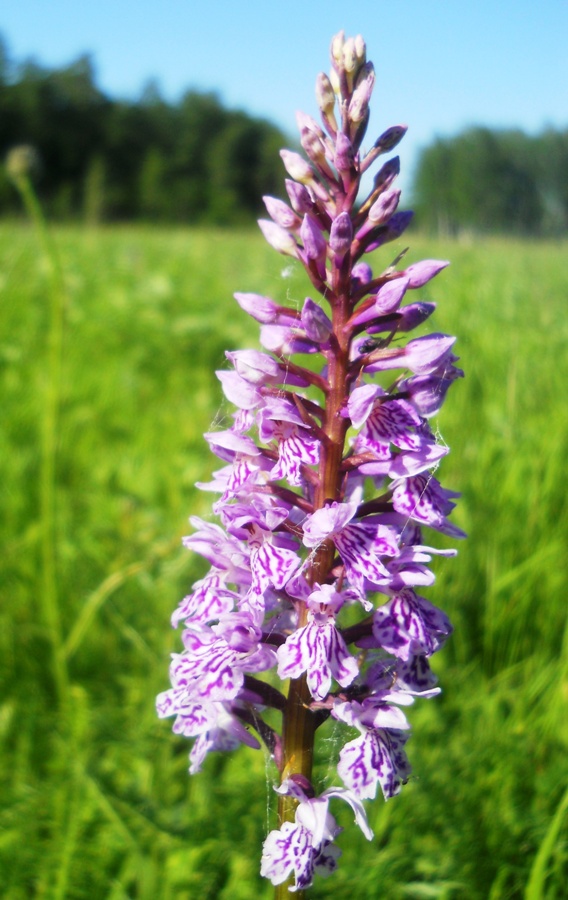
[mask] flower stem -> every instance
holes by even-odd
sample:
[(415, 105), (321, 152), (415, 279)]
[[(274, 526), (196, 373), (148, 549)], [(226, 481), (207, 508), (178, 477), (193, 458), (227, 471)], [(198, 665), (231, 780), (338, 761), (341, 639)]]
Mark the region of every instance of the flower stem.
[[(349, 360), (349, 338), (345, 336), (345, 325), (350, 313), (350, 299), (347, 289), (334, 305), (332, 312), (332, 349), (328, 357), (328, 383), (323, 430), (327, 439), (322, 442), (319, 479), (315, 494), (314, 510), (321, 508), (327, 503), (340, 500), (342, 480), (341, 466), (348, 423), (341, 413), (346, 402)], [(311, 781), (316, 719), (310, 708), (312, 698), (307, 683), (307, 677), (305, 673), (299, 678), (291, 681), (283, 720), (283, 763), (282, 780), (294, 774), (301, 774)], [(314, 554), (306, 577), (310, 584), (325, 582), (333, 565), (335, 550), (333, 542), (328, 539), (319, 546)], [(297, 801), (287, 795), (280, 795), (278, 810), (279, 828), (285, 822), (294, 820)], [(275, 900), (282, 900), (289, 895), (288, 887), (293, 883), (292, 879), (275, 887)], [(308, 608), (304, 604), (300, 611), (297, 628), (303, 627), (307, 623)], [(301, 900), (305, 894), (303, 890), (295, 894)]]
[(40, 592), (43, 618), (51, 650), (52, 677), (58, 702), (63, 705), (67, 700), (69, 687), (62, 632), (57, 583), (56, 558), (55, 488), (56, 480), (57, 431), (60, 403), (65, 291), (62, 269), (56, 249), (49, 235), (45, 218), (28, 174), (20, 174), (13, 179), (33, 224), (49, 272), (49, 323), (47, 335), (47, 360), (45, 388), (41, 426), (41, 449), (39, 499), (41, 526), (41, 561), (42, 583)]

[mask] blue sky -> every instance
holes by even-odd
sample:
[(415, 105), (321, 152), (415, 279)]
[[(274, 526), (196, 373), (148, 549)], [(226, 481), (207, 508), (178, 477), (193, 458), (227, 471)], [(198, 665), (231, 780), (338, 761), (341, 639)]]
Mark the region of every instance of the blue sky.
[(568, 128), (568, 0), (429, 0), (326, 0), (306, 0), (230, 2), (226, 0), (98, 0), (80, 3), (76, 0), (4, 0), (0, 14), (0, 30), (15, 61), (32, 56), (45, 65), (64, 65), (86, 51), (93, 55), (99, 87), (113, 96), (136, 97), (147, 80), (154, 76), (167, 99), (175, 100), (186, 87), (217, 90), (225, 103), (271, 119), (290, 133), (295, 133), (295, 110), (316, 114), (313, 86), (317, 72), (329, 69), (328, 50), (331, 36), (343, 27), (347, 34), (362, 34), (378, 74), (369, 138), (393, 123), (405, 122), (410, 129), (399, 151), (407, 179), (419, 149), (436, 135), (454, 133), (469, 124), (522, 128), (533, 133), (546, 125)]

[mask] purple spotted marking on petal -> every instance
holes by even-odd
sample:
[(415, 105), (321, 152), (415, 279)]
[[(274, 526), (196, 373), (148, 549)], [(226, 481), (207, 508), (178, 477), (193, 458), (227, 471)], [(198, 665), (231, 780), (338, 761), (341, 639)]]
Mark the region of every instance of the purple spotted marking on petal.
[[(317, 465), (319, 458), (319, 441), (302, 435), (303, 430), (289, 425), (286, 428), (282, 427), (278, 449), (279, 459), (269, 474), (272, 479), (286, 479), (291, 485), (298, 486), (304, 482), (301, 469), (302, 465)], [(285, 423), (281, 423), (283, 427)]]
[(396, 532), (390, 527), (369, 521), (363, 521), (349, 524), (341, 533), (335, 536), (334, 541), (337, 549), (346, 568), (350, 580), (354, 582), (354, 586), (361, 586), (363, 578), (374, 584), (379, 584), (387, 582), (390, 576), (385, 564), (381, 561), (380, 556), (395, 556), (398, 552), (398, 544)]
[(183, 619), (188, 619), (205, 624), (217, 619), (222, 615), (232, 610), (238, 598), (237, 594), (227, 589), (218, 573), (212, 571), (203, 579), (193, 585), (194, 590), (192, 594), (186, 596), (172, 615), (172, 625), (175, 629)]
[(393, 506), (396, 511), (414, 520), (455, 537), (464, 537), (465, 533), (448, 521), (446, 517), (456, 505), (450, 498), (460, 496), (454, 492), (443, 488), (434, 476), (428, 473), (424, 473), (403, 479), (393, 487)]
[[(358, 438), (358, 447), (372, 449), (387, 446), (391, 443), (403, 450), (418, 451), (424, 442), (416, 432), (416, 428), (421, 425), (421, 420), (411, 405), (405, 401), (394, 400), (376, 404), (368, 418), (363, 429)], [(379, 458), (384, 459), (386, 455), (379, 455)]]
[(347, 687), (358, 675), (357, 661), (350, 655), (343, 639), (335, 627), (334, 617), (325, 611), (317, 615), (310, 613), (311, 622), (288, 637), (284, 645), (278, 648), (277, 654), (279, 663), (278, 672), (280, 678), (298, 678), (303, 672), (307, 672), (307, 681), (312, 697), (316, 700), (323, 700), (327, 695), (331, 687), (332, 676), (342, 687)]
[(452, 630), (451, 622), (443, 612), (407, 587), (375, 612), (373, 626), (373, 636), (382, 648), (405, 661), (415, 654), (430, 656), (441, 647)]
[(265, 541), (260, 547), (254, 549), (251, 554), (251, 567), (253, 578), (253, 590), (261, 594), (269, 585), (277, 589), (282, 589), (291, 576), (300, 566), (302, 561), (294, 551), (275, 546)]
[(264, 842), (261, 863), (261, 875), (267, 878), (275, 885), (283, 883), (293, 871), (295, 877), (295, 890), (307, 888), (312, 884), (314, 872), (316, 854), (311, 842), (311, 834), (307, 829), (296, 823), (286, 822), (279, 831), (271, 831)]
[(375, 797), (377, 784), (380, 784), (385, 800), (399, 793), (402, 785), (407, 779), (411, 770), (403, 747), (408, 736), (393, 731), (379, 730), (374, 732), (369, 731), (345, 745), (340, 754), (338, 773), (346, 786), (362, 799), (371, 799)]

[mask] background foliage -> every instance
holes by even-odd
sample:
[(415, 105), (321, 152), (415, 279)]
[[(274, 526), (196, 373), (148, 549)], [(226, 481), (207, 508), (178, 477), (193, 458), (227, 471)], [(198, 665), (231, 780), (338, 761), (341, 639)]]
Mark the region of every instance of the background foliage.
[[(155, 83), (148, 83), (137, 100), (113, 100), (98, 89), (90, 56), (83, 56), (64, 68), (50, 70), (32, 61), (12, 62), (0, 36), (0, 159), (12, 147), (24, 144), (35, 146), (40, 161), (35, 180), (45, 209), (58, 219), (82, 218), (91, 224), (111, 220), (138, 220), (229, 225), (251, 221), (262, 210), (262, 194), (281, 194), (283, 168), (277, 152), (288, 140), (271, 123), (225, 107), (215, 94), (187, 90), (176, 104), (164, 100)], [(547, 130), (533, 137), (518, 131), (498, 131), (477, 127), (434, 142), (419, 155), (412, 192), (421, 227), (440, 234), (479, 233), (507, 233), (550, 236), (566, 234), (568, 227), (568, 131)], [(0, 168), (0, 215), (18, 211), (20, 201)]]
[[(49, 70), (30, 60), (18, 65), (10, 62), (0, 40), (0, 157), (4, 157), (11, 147), (24, 144), (35, 146), (40, 161), (35, 177), (44, 207), (53, 216), (64, 218), (83, 216), (90, 224), (104, 219), (146, 218), (188, 222), (231, 223), (252, 219), (262, 205), (261, 196), (279, 189), (283, 173), (277, 150), (286, 143), (282, 132), (268, 122), (224, 107), (215, 94), (187, 90), (176, 104), (164, 101), (154, 83), (147, 84), (138, 101), (111, 100), (96, 87), (92, 60), (84, 55), (65, 68)], [(19, 201), (3, 170), (0, 174), (0, 213), (18, 210)]]
[[(220, 425), (226, 410), (214, 369), (224, 366), (224, 349), (256, 346), (257, 329), (230, 299), (234, 290), (265, 292), (280, 301), (302, 302), (307, 289), (297, 266), (286, 266), (255, 233), (162, 228), (56, 229), (61, 279), (54, 278), (53, 255), (39, 253), (35, 234), (23, 225), (0, 224), (0, 365), (3, 419), (0, 441), (1, 540), (0, 673), (0, 885), (7, 900), (36, 898), (177, 900), (270, 897), (272, 890), (257, 876), (261, 841), (273, 823), (275, 771), (260, 751), (209, 757), (203, 773), (191, 779), (186, 774), (189, 745), (154, 716), (154, 695), (167, 686), (168, 654), (181, 644), (168, 625), (171, 611), (203, 569), (201, 561), (179, 548), (188, 514), (209, 515), (211, 496), (193, 488), (216, 467), (201, 432)], [(438, 424), (452, 451), (443, 464), (444, 484), (464, 492), (454, 519), (471, 535), (456, 560), (441, 561), (430, 598), (449, 612), (457, 629), (437, 665), (444, 694), (409, 711), (415, 732), (408, 747), (415, 773), (399, 798), (372, 806), (373, 844), (368, 844), (345, 816), (340, 871), (313, 889), (312, 897), (352, 898), (470, 900), (563, 898), (568, 877), (567, 754), (568, 639), (565, 562), (568, 531), (564, 469), (568, 453), (566, 273), (566, 244), (484, 240), (471, 244), (411, 237), (410, 259), (451, 258), (452, 266), (419, 294), (440, 304), (433, 327), (459, 336), (457, 348), (468, 377), (453, 387)], [(46, 504), (46, 399), (53, 387), (52, 314), (60, 305), (64, 321), (61, 381), (57, 389), (53, 505)], [(331, 721), (320, 742), (318, 780), (328, 786), (338, 747)], [(55, 581), (46, 580), (45, 532), (51, 535)], [(375, 268), (385, 267), (402, 245), (382, 250)]]
[(444, 234), (455, 235), (463, 231), (491, 233), (506, 232), (529, 235), (553, 235), (565, 233), (568, 228), (568, 131), (546, 130), (537, 136), (529, 136), (519, 131), (497, 131), (476, 126), (450, 138), (437, 140), (423, 151), (419, 159), (414, 182), (415, 206), (422, 226)]

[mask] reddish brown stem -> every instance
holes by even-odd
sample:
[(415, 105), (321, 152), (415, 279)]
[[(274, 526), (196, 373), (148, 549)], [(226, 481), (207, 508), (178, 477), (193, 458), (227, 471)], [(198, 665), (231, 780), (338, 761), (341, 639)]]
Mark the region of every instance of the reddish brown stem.
[[(332, 269), (332, 333), (328, 355), (328, 372), (325, 411), (322, 427), (323, 438), (320, 449), (319, 476), (314, 498), (314, 510), (324, 507), (326, 503), (341, 500), (343, 477), (342, 464), (348, 421), (342, 414), (347, 399), (349, 364), (349, 332), (345, 327), (352, 311), (350, 288), (351, 265), (348, 259)], [(283, 718), (283, 780), (294, 774), (301, 774), (311, 781), (313, 758), (314, 734), (320, 720), (309, 707), (312, 701), (305, 674), (299, 678), (291, 681)], [(335, 556), (335, 546), (331, 540), (326, 540), (314, 551), (306, 577), (310, 584), (323, 583), (327, 580), (333, 567)], [(280, 796), (278, 812), (280, 828), (285, 822), (293, 821), (297, 802), (288, 796)], [(308, 610), (306, 605), (302, 604), (297, 628), (302, 628), (307, 622)], [(276, 888), (276, 899), (288, 897), (288, 882)], [(356, 197), (356, 190), (349, 194)], [(304, 896), (302, 891), (295, 896)]]

